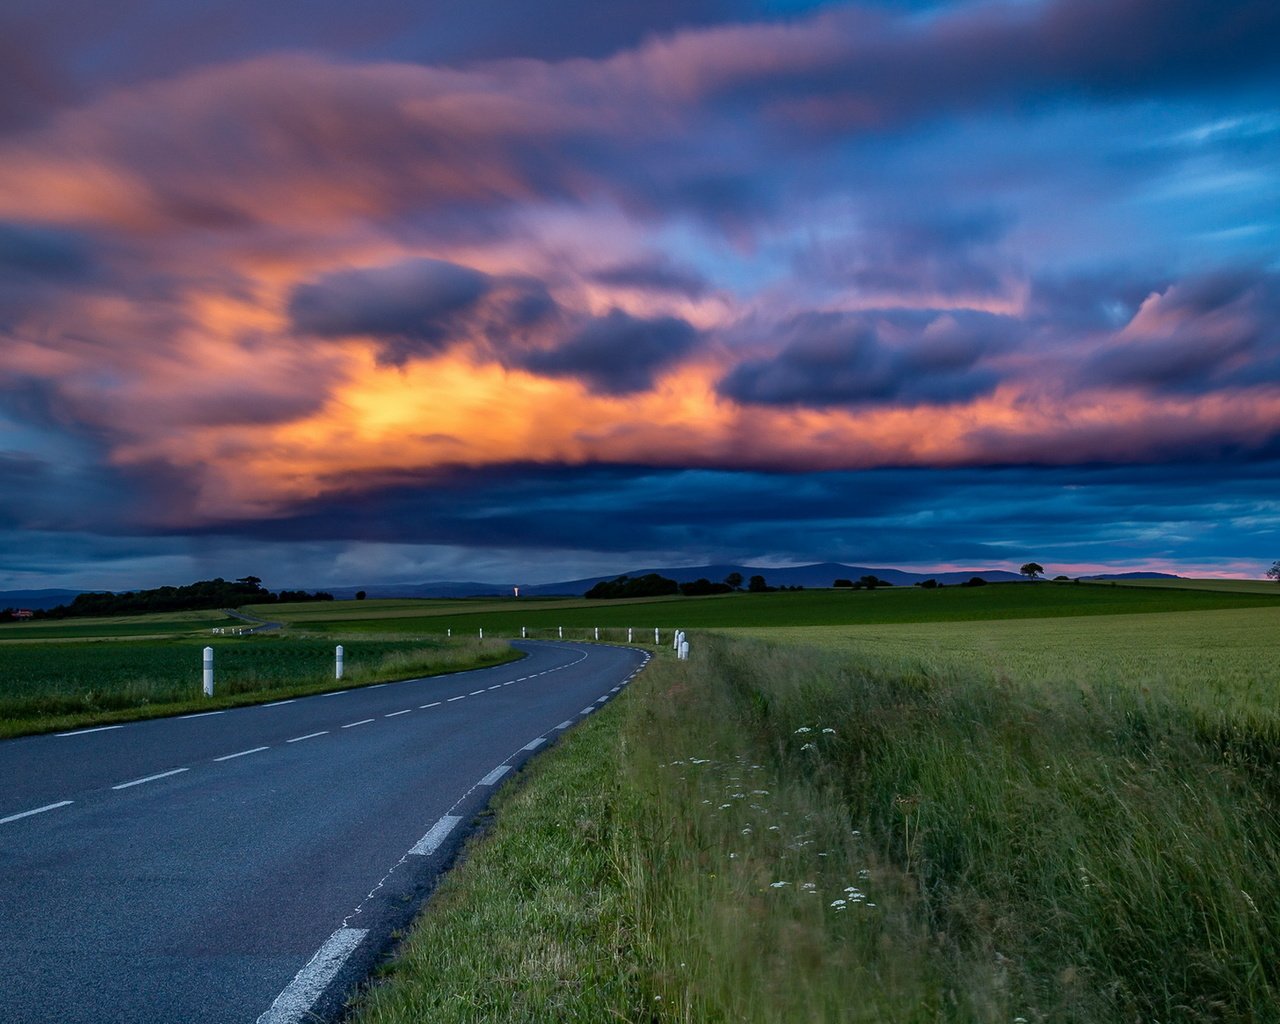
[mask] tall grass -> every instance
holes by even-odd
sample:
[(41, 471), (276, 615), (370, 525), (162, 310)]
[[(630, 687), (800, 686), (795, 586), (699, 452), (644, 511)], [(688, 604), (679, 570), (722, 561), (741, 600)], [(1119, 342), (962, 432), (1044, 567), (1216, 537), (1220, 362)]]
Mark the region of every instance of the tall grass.
[(403, 679), (499, 663), (517, 656), (504, 641), (469, 638), (452, 640), (346, 640), (343, 683), (334, 682), (335, 645), (331, 640), (262, 636), (212, 641), (215, 652), (215, 698), (202, 697), (202, 648), (207, 641), (178, 640), (29, 643), (0, 644), (0, 736), (180, 712), (194, 707), (213, 708), (366, 683)]
[(1016, 1022), (1280, 1022), (1280, 785), (1277, 717), (1204, 715), (1188, 705), (1116, 680), (1081, 689), (1025, 685), (975, 673), (921, 670), (917, 662), (876, 663), (765, 643), (701, 638), (693, 661), (655, 661), (626, 694), (531, 768), (528, 784), (504, 797), (493, 834), (446, 883), (390, 974), (364, 998), (359, 1022), (518, 1020)]

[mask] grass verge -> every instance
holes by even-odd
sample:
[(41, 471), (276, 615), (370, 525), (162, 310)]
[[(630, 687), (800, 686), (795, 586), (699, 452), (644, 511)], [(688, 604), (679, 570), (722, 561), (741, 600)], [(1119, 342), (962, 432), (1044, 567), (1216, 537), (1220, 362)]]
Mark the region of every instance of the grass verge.
[(626, 693), (530, 767), (522, 784), (499, 794), (496, 826), (443, 885), (384, 979), (361, 997), (356, 1024), (406, 1024), (411, 1021), (717, 1021), (1074, 1022), (1272, 1022), (1280, 1020), (1280, 818), (1280, 732), (1276, 718), (1212, 716), (1117, 680), (1081, 690), (1016, 684), (979, 674), (940, 673), (758, 642), (703, 638), (695, 661), (656, 660)]
[(397, 641), (346, 640), (344, 679), (334, 680), (334, 645), (332, 641), (269, 635), (210, 641), (215, 650), (215, 697), (206, 699), (201, 692), (202, 647), (209, 641), (113, 641), (75, 643), (0, 645), (0, 738), (246, 705), (376, 683), (473, 669), (507, 662), (522, 656), (504, 641), (474, 639)]

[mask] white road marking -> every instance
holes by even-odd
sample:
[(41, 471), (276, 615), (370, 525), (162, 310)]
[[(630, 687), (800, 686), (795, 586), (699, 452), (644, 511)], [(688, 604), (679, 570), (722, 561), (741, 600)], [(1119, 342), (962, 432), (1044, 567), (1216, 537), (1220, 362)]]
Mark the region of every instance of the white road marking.
[(214, 758), (213, 761), (220, 762), (252, 754), (269, 749), (269, 746), (260, 746), (258, 747)]
[(570, 728), (572, 724), (572, 720), (566, 720), (558, 725), (556, 728), (558, 730), (564, 730)]
[(374, 689), (383, 687), (387, 685), (385, 682), (381, 684), (376, 684), (366, 687), (366, 689)]
[(324, 697), (328, 697), (343, 694), (351, 691), (347, 690), (340, 691), (332, 691), (325, 693), (318, 695)]
[(362, 720), (344, 725), (341, 728), (349, 728), (373, 722), (375, 720), (371, 718)]
[(597, 703), (601, 704), (605, 703), (609, 700), (609, 696), (603, 696), (597, 699)]
[(465, 699), (466, 695), (461, 695), (453, 697), (447, 699), (447, 702), (451, 702), (463, 699)]
[(259, 1018), (256, 1024), (297, 1024), (310, 1016), (311, 1008), (367, 934), (369, 930), (343, 927), (334, 932)]
[(220, 710), (217, 711), (213, 711), (193, 714), (192, 715), (178, 716), (183, 719), (193, 719), (223, 714), (224, 712)]
[(546, 742), (545, 737), (538, 737), (527, 744), (520, 749), (527, 751), (533, 751), (539, 746)]
[(328, 734), (328, 730), (324, 730), (286, 740), (287, 743), (293, 743)]
[(502, 684), (503, 686), (512, 685), (513, 682), (517, 682), (520, 680), (515, 680), (513, 681), (509, 681), (505, 682)]
[(183, 767), (141, 778), (113, 786), (112, 790), (120, 790), (167, 777), (188, 771), (188, 768)]
[(621, 688), (621, 686), (616, 686), (612, 688), (610, 692), (615, 693), (619, 692)]
[(492, 786), (510, 770), (511, 765), (503, 764), (494, 769), (485, 776), (479, 781), (478, 785), (483, 786)]
[(262, 705), (259, 707), (266, 708), (287, 705), (295, 702), (296, 699), (287, 699)]
[(409, 713), (411, 709), (406, 709), (392, 713), (385, 714), (384, 718), (396, 717), (397, 716)]
[(428, 856), (434, 853), (454, 827), (462, 820), (462, 816), (445, 815), (435, 823), (432, 827), (408, 853), (412, 855)]
[(70, 737), (123, 728), (122, 724), (105, 726), (66, 732), (55, 734), (59, 737)]
[(594, 705), (589, 707), (585, 708), (579, 713), (582, 715), (588, 715), (595, 710)]
[(479, 690), (475, 691), (471, 691), (469, 695), (479, 695), (483, 694), (484, 690)]
[(438, 706), (444, 702), (436, 701), (431, 703), (419, 706), (421, 710), (422, 709), (426, 709)]
[(499, 683), (500, 684), (495, 684), (487, 688), (491, 691), (498, 689), (505, 684)]
[(4, 824), (66, 806), (74, 802), (69, 800), (65, 800), (59, 802), (0, 818), (0, 824)]

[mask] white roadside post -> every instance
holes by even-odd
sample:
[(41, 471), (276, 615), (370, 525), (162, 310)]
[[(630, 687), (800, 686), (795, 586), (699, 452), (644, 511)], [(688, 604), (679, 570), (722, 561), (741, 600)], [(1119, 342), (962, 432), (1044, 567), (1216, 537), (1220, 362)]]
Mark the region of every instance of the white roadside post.
[(342, 680), (344, 673), (344, 646), (338, 645), (335, 650), (335, 679)]
[(484, 634), (483, 627), (479, 627), (479, 639), (483, 640), (484, 636)]
[(523, 626), (521, 628), (521, 638), (526, 640), (527, 636), (527, 627)]
[(594, 639), (599, 642), (600, 636), (600, 631), (598, 626), (594, 628)]
[(563, 639), (563, 626), (559, 626), (558, 629), (558, 635), (560, 639)]
[(680, 645), (684, 639), (684, 632), (681, 630), (676, 630), (673, 639), (673, 647), (678, 653)]
[(451, 627), (447, 627), (447, 637), (451, 639)]
[(655, 627), (654, 632), (654, 642), (655, 646), (660, 645), (660, 632), (659, 628)]
[(212, 697), (214, 693), (214, 651), (212, 646), (206, 646), (203, 650), (203, 692), (206, 697)]
[(627, 641), (629, 644), (633, 642), (633, 631), (632, 627), (628, 627), (628, 634)]
[(680, 644), (678, 656), (679, 660), (687, 660), (689, 653), (689, 644), (686, 640), (682, 640)]

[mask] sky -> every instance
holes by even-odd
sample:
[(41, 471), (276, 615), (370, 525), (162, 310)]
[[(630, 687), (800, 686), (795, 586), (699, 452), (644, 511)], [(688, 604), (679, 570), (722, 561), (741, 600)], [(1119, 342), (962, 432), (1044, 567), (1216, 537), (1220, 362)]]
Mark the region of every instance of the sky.
[(453, 579), (538, 583), (645, 567), (734, 562), (765, 566), (821, 561), (931, 569), (1044, 565), (1052, 574), (1153, 569), (1191, 575), (1260, 576), (1280, 554), (1280, 7), (1272, 0), (1028, 0), (929, 2), (445, 0), (224, 0), (8, 0), (0, 11), (0, 588), (128, 588), (255, 574), (276, 588)]

